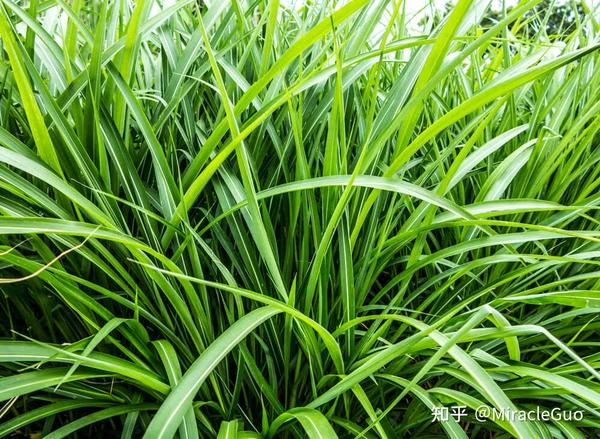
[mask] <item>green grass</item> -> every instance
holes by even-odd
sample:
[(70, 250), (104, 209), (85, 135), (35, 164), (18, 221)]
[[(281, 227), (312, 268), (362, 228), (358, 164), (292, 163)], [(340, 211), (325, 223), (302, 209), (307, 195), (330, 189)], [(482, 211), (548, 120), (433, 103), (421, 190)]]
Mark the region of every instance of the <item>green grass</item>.
[[(547, 36), (537, 0), (523, 1), (482, 26), (487, 2), (461, 1), (441, 20), (428, 21), (419, 31), (401, 1), (314, 2), (296, 9), (281, 1), (126, 1), (2, 0), (0, 11), (0, 367), (0, 436), (163, 438), (339, 437), (584, 438), (600, 432), (600, 52), (598, 12), (589, 1), (569, 34)], [(473, 415), (480, 406), (500, 409), (583, 411), (583, 419), (477, 421)], [(466, 418), (433, 423), (432, 410), (466, 405)]]

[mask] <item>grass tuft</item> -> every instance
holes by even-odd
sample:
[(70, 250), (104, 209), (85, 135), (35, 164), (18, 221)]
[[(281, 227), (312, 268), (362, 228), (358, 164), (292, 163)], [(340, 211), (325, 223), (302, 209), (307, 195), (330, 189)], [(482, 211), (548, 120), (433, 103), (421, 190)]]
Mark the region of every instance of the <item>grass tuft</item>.
[[(566, 25), (542, 0), (523, 0), (511, 8), (493, 11), (487, 1), (460, 0), (445, 13), (399, 1), (293, 2), (275, 0), (202, 2), (2, 0), (0, 11), (0, 437), (242, 438), (265, 437), (407, 437), (584, 438), (600, 432), (600, 68), (598, 6), (573, 0)], [(481, 410), (572, 413), (563, 419), (477, 418)], [(440, 422), (433, 414), (459, 406), (462, 414)]]

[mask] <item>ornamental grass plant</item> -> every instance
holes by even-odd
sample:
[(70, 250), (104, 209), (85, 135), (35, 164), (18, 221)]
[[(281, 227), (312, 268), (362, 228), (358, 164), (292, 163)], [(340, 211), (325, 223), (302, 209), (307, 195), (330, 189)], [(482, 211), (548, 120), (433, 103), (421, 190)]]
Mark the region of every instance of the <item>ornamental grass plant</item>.
[[(309, 1), (302, 4), (272, 0), (193, 1), (189, 0), (0, 0), (0, 437), (21, 438), (366, 438), (593, 438), (600, 430), (600, 49), (597, 1), (566, 2), (570, 26), (548, 28), (552, 6), (541, 8), (542, 0), (522, 0), (491, 15), (490, 1), (460, 0), (451, 8), (431, 14), (430, 3), (394, 0)], [(582, 415), (563, 419), (475, 419), (480, 408), (499, 411), (559, 410)], [(463, 415), (442, 420), (433, 415), (458, 408)]]

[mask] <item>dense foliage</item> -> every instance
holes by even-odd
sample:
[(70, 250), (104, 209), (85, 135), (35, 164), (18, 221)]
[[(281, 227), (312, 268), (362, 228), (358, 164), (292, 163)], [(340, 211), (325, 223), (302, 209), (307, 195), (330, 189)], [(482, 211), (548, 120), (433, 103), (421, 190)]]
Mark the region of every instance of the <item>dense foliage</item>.
[[(0, 7), (0, 293), (0, 437), (181, 437), (454, 437), (582, 438), (600, 430), (600, 214), (600, 72), (597, 12), (588, 6), (555, 46), (546, 32), (522, 33), (523, 26), (544, 25), (540, 0), (524, 0), (484, 26), (489, 1), (460, 0), (442, 19), (415, 35), (407, 5), (400, 1), (309, 2), (300, 8), (274, 0), (193, 1), (2, 0)], [(554, 409), (583, 412), (581, 419), (544, 420), (494, 419), (482, 422), (473, 417), (478, 407), (506, 410)], [(432, 416), (442, 408), (465, 407), (466, 416), (440, 421)]]
[[(531, 9), (524, 14), (523, 19), (525, 25), (520, 28), (518, 34), (526, 38), (542, 33), (550, 40), (559, 40), (569, 36), (577, 27), (580, 22), (585, 20), (586, 13), (591, 12), (586, 3), (578, 0), (559, 1), (555, 0), (542, 0)], [(492, 24), (497, 22), (502, 19), (503, 10), (491, 9), (482, 20), (482, 24)], [(511, 7), (509, 5), (506, 9), (510, 11)], [(451, 8), (453, 4), (450, 4), (446, 7)]]

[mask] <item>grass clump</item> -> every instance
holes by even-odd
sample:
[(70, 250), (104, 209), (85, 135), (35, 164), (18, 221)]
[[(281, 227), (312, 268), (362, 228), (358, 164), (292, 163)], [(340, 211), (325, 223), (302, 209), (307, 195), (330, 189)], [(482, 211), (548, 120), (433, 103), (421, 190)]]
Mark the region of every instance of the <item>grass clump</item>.
[[(297, 7), (279, 1), (153, 2), (58, 0), (22, 2), (3, 0), (0, 9), (0, 86), (0, 292), (0, 436), (41, 434), (45, 437), (298, 437), (456, 437), (582, 438), (600, 429), (599, 286), (600, 80), (597, 10), (582, 2), (583, 13), (560, 38), (544, 33), (545, 17), (536, 0), (523, 1), (490, 19), (488, 2), (462, 0), (437, 20), (421, 20), (404, 2), (353, 0), (342, 3), (316, 2)], [(559, 409), (583, 414), (580, 419), (475, 419), (477, 408), (499, 410)], [(431, 413), (458, 405), (467, 415), (440, 423)]]

